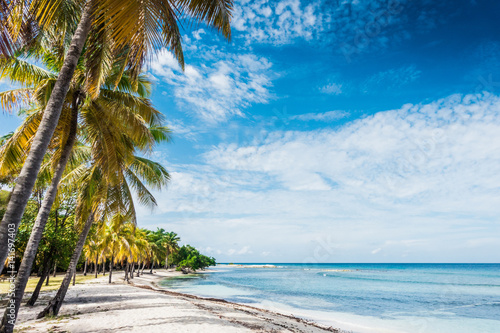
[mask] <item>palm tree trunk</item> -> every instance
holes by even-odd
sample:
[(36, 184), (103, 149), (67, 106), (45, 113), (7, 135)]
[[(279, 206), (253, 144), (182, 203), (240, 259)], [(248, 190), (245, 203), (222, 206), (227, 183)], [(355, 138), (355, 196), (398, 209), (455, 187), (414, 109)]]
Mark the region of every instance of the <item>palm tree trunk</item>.
[(97, 278), (98, 272), (98, 255), (96, 255), (96, 259), (94, 267), (95, 269), (95, 278)]
[[(9, 253), (9, 244), (12, 247), (23, 214), (38, 175), (39, 170), (45, 154), (58, 122), (61, 112), (76, 66), (91, 27), (93, 0), (89, 0), (82, 13), (80, 21), (74, 34), (56, 83), (52, 91), (50, 98), (44, 111), (43, 116), (35, 136), (32, 142), (28, 156), (17, 179), (4, 216), (0, 224), (0, 271), (4, 269), (4, 265)], [(9, 324), (8, 328), (4, 329), (2, 324), (0, 331), (9, 332), (13, 330), (13, 324)]]
[(112, 255), (110, 263), (110, 265), (109, 282), (110, 284), (112, 281), (112, 275), (114, 260), (114, 255)]
[(141, 275), (145, 274), (144, 273), (143, 274), (146, 263), (146, 261), (144, 261), (143, 264), (141, 271)]
[(45, 228), (52, 206), (56, 197), (60, 179), (61, 179), (72, 151), (73, 146), (76, 140), (76, 136), (78, 120), (78, 101), (74, 101), (73, 106), (71, 123), (67, 139), (62, 150), (60, 158), (55, 169), (53, 178), (49, 187), (47, 190), (33, 227), (26, 249), (23, 255), (22, 261), (16, 277), (14, 293), (11, 296), (9, 305), (13, 303), (13, 312), (11, 307), (6, 309), (0, 328), (0, 332), (9, 332), (13, 331), (14, 323), (10, 318), (17, 318), (17, 314), (23, 298), (25, 288), (31, 273), (32, 266), (36, 256), (37, 250)]
[(76, 269), (73, 275), (73, 286), (75, 286), (76, 282)]
[(54, 260), (54, 264), (53, 271), (52, 270), (53, 277), (56, 277), (57, 271), (57, 260)]
[(27, 303), (26, 305), (31, 306), (33, 306), (36, 302), (38, 298), (40, 290), (43, 285), (44, 280), (49, 278), (50, 269), (51, 263), (50, 257), (46, 257), (48, 258), (45, 260), (43, 269), (42, 274), (32, 295), (30, 299)]
[[(47, 276), (46, 282), (46, 286), (50, 285), (49, 284), (50, 277), (51, 273), (50, 275), (51, 271), (50, 268), (49, 268), (49, 272)], [(49, 267), (51, 266), (52, 266), (52, 260), (51, 262)]]
[(127, 260), (126, 266), (124, 272), (125, 270), (125, 275), (124, 280), (128, 282), (129, 280), (128, 276), (129, 264)]
[(71, 258), (69, 266), (60, 288), (54, 298), (52, 299), (44, 310), (38, 314), (37, 319), (50, 315), (57, 316), (70, 284), (71, 279), (74, 273), (84, 245), (89, 232), (94, 221), (94, 212), (91, 212), (89, 216), (86, 221), (82, 231), (79, 236), (79, 238)]
[(88, 258), (86, 258), (84, 266), (84, 269), (83, 276), (86, 276), (87, 274), (87, 266)]

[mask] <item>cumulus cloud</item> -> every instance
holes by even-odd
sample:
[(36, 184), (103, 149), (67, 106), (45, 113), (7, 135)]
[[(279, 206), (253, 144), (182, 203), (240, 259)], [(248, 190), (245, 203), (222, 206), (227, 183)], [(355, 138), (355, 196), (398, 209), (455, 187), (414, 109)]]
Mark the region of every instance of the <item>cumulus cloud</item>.
[(272, 65), (267, 59), (251, 54), (213, 54), (210, 60), (205, 61), (201, 66), (186, 65), (184, 73), (170, 52), (163, 50), (150, 65), (152, 74), (161, 78), (163, 82), (168, 83), (173, 89), (173, 93), (182, 110), (190, 112), (211, 123), (223, 122), (232, 116), (242, 116), (244, 109), (255, 103), (267, 103), (271, 96), (269, 89), (272, 85), (268, 71)]
[[(248, 146), (219, 145), (204, 155), (206, 163), (201, 166), (178, 166), (172, 176), (172, 184), (165, 204), (159, 209), (165, 214), (181, 214), (183, 222), (188, 220), (190, 233), (196, 228), (202, 246), (229, 242), (241, 245), (225, 249), (260, 248), (272, 253), (266, 258), (276, 261), (293, 256), (299, 261), (315, 255), (322, 237), (331, 236), (335, 245), (326, 261), (371, 260), (373, 251), (375, 260), (402, 261), (417, 261), (432, 257), (437, 261), (498, 260), (491, 238), (500, 232), (498, 222), (500, 190), (500, 97), (487, 95), (452, 96), (429, 104), (406, 105), (399, 109), (386, 111), (348, 123), (341, 128), (306, 131), (280, 131), (270, 134), (260, 143)], [(465, 246), (471, 249), (465, 254), (457, 250)], [(206, 234), (210, 229), (214, 238), (207, 240)], [(175, 228), (189, 228), (179, 221)]]

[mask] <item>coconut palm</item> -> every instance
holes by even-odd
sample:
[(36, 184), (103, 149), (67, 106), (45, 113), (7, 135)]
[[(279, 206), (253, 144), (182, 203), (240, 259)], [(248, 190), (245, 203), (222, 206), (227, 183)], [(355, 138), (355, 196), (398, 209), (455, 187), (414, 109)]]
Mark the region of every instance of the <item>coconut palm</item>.
[[(145, 97), (150, 91), (150, 84), (144, 76), (139, 76), (135, 83), (131, 81), (128, 74), (124, 72), (116, 89), (112, 88), (110, 84), (114, 79), (113, 75), (106, 81), (97, 98), (93, 100), (77, 88), (79, 97), (83, 99), (82, 105), (76, 106), (72, 100), (70, 113), (72, 118), (80, 111), (83, 117), (81, 129), (86, 139), (92, 141), (93, 158), (100, 163), (101, 169), (110, 171), (105, 176), (112, 180), (114, 173), (110, 170), (119, 165), (118, 160), (130, 154), (132, 147), (136, 147), (142, 150), (150, 150), (155, 141), (155, 135), (162, 139), (166, 129), (160, 126), (162, 115), (151, 106), (150, 102)], [(47, 191), (33, 229), (16, 281), (15, 305), (18, 310), (42, 234), (56, 194), (59, 181), (62, 176), (72, 148), (75, 138), (73, 138), (69, 148), (66, 141), (63, 150), (67, 150), (67, 156), (59, 153), (61, 144), (55, 146), (53, 155), (59, 158), (51, 185)], [(39, 107), (33, 111), (33, 116), (26, 119), (30, 124), (25, 124), (6, 142), (3, 152), (0, 166), (19, 165), (19, 160), (26, 156), (25, 151), (30, 148), (29, 144), (41, 112)], [(43, 105), (44, 101), (43, 97), (48, 95), (44, 92), (51, 83), (51, 76), (45, 75), (38, 87), (25, 89), (27, 95), (31, 93), (38, 97), (34, 101)], [(25, 77), (17, 72), (17, 66), (11, 70), (12, 77)], [(33, 73), (37, 68), (25, 62), (22, 68), (31, 68)], [(78, 83), (84, 79), (77, 74), (75, 87), (81, 87)], [(125, 134), (128, 140), (121, 142), (121, 136)], [(113, 146), (109, 144), (110, 140), (120, 144)], [(60, 132), (65, 133), (65, 127), (63, 122)], [(117, 119), (121, 121), (119, 125), (112, 123)], [(73, 97), (76, 93), (71, 93), (68, 97)], [(66, 118), (61, 116), (60, 123)], [(72, 135), (76, 137), (76, 128)], [(51, 59), (50, 52), (46, 56)], [(77, 125), (71, 122), (73, 128)]]
[(101, 244), (103, 244), (104, 251), (109, 258), (110, 256), (109, 277), (109, 283), (112, 283), (112, 275), (115, 259), (121, 260), (125, 257), (130, 257), (131, 248), (135, 240), (134, 237), (133, 225), (130, 220), (130, 218), (120, 213), (118, 213), (112, 217), (110, 221), (104, 226), (104, 230), (100, 240)]
[(163, 240), (166, 234), (165, 230), (162, 228), (157, 228), (157, 231), (147, 231), (147, 238), (150, 245), (151, 251), (150, 273), (153, 273), (153, 270), (155, 263), (160, 263), (166, 256), (166, 251), (163, 245)]
[(180, 239), (176, 233), (172, 232), (167, 232), (162, 241), (162, 244), (165, 249), (166, 254), (165, 265), (165, 270), (169, 267), (168, 263), (168, 259), (169, 255), (170, 254), (174, 253), (179, 247), (178, 243)]
[[(33, 188), (44, 157), (59, 120), (73, 76), (87, 39), (88, 45), (86, 54), (88, 61), (88, 89), (94, 97), (98, 96), (109, 60), (115, 58), (123, 59), (123, 69), (129, 68), (133, 76), (137, 76), (151, 51), (165, 46), (171, 49), (183, 67), (181, 36), (177, 23), (180, 18), (184, 17), (199, 22), (203, 21), (223, 34), (226, 38), (230, 38), (230, 24), (232, 0), (163, 0), (153, 1), (131, 0), (78, 0), (72, 1), (50, 0), (25, 0), (25, 1), (0, 2), (0, 21), (3, 27), (2, 40), (0, 49), (7, 55), (9, 46), (22, 42), (22, 38), (17, 41), (16, 36), (27, 35), (31, 31), (54, 31), (54, 27), (74, 32), (58, 76), (49, 98), (28, 155), (19, 175), (0, 226), (0, 270), (8, 254), (8, 226), (14, 226), (16, 233), (23, 213)], [(72, 20), (68, 22), (60, 18), (69, 11), (58, 10), (69, 3), (75, 4), (79, 11), (70, 12)], [(20, 10), (13, 10), (14, 6), (22, 6)], [(29, 29), (35, 25), (38, 29)], [(14, 24), (20, 21), (24, 24)], [(93, 28), (92, 34), (88, 37)]]
[[(146, 126), (146, 120), (152, 127), (160, 124), (161, 114), (150, 106), (150, 102), (143, 96), (148, 93), (150, 84), (144, 77), (135, 85), (139, 88), (134, 92), (129, 92), (134, 84), (127, 81), (127, 76), (123, 75), (121, 81), (126, 81), (119, 84), (116, 91), (104, 88), (98, 98), (93, 100), (87, 97), (76, 81), (74, 92), (70, 91), (68, 98), (72, 99), (60, 120), (59, 131), (56, 131), (53, 140), (53, 160), (57, 160), (51, 183), (46, 192), (34, 225), (16, 280), (16, 304), (20, 304), (25, 287), (27, 283), (40, 241), (53, 203), (57, 193), (59, 182), (64, 172), (76, 139), (78, 111), (88, 116), (83, 119), (83, 125), (95, 130), (96, 124), (100, 130), (110, 130), (102, 127), (102, 118), (97, 120), (97, 114), (102, 112), (103, 108), (114, 108), (108, 114), (113, 114), (129, 122), (124, 129), (141, 149), (151, 146), (154, 140), (150, 131)], [(19, 165), (19, 160), (26, 156), (25, 151), (29, 149), (32, 135), (36, 130), (37, 121), (41, 116), (41, 108), (32, 109), (33, 116), (26, 119), (29, 124), (24, 124), (6, 143), (2, 152), (2, 165)], [(45, 90), (47, 90), (54, 78), (44, 73), (39, 85), (33, 88), (18, 89), (28, 94), (33, 93), (38, 97), (33, 100), (39, 105), (44, 105)], [(26, 82), (23, 75), (18, 73), (18, 67), (14, 66), (8, 70), (4, 68), (4, 72), (10, 72), (11, 77), (21, 77), (19, 81)], [(106, 160), (114, 164), (113, 157), (117, 158), (119, 150), (109, 154)], [(99, 146), (100, 151), (95, 152), (94, 156), (110, 153), (109, 149), (104, 150)], [(84, 80), (79, 75), (74, 78)], [(94, 123), (93, 127), (89, 125), (89, 121)], [(29, 63), (24, 63), (25, 67), (29, 67)], [(113, 80), (112, 75), (109, 80)], [(129, 148), (125, 147), (121, 150)]]
[[(151, 136), (128, 136), (127, 131), (120, 126), (131, 126), (126, 122), (107, 122), (100, 118), (88, 123), (99, 124), (110, 130), (106, 131), (92, 126), (86, 126), (86, 140), (92, 144), (93, 160), (92, 166), (83, 165), (81, 170), (75, 170), (69, 177), (83, 177), (77, 182), (83, 184), (78, 206), (77, 213), (81, 221), (86, 221), (82, 230), (65, 277), (56, 295), (39, 315), (41, 317), (48, 315), (57, 315), (64, 298), (87, 236), (94, 219), (105, 221), (109, 215), (119, 213), (131, 217), (132, 224), (136, 222), (135, 208), (132, 196), (132, 188), (141, 204), (152, 207), (156, 206), (156, 200), (147, 188), (145, 184), (152, 188), (161, 189), (169, 179), (169, 175), (162, 166), (143, 157), (139, 157), (132, 154), (135, 150), (150, 151), (153, 147), (149, 141), (158, 142), (168, 139), (168, 131), (164, 128), (159, 127), (149, 128)], [(85, 117), (94, 117), (90, 114), (83, 113)], [(104, 155), (101, 151), (105, 151)]]

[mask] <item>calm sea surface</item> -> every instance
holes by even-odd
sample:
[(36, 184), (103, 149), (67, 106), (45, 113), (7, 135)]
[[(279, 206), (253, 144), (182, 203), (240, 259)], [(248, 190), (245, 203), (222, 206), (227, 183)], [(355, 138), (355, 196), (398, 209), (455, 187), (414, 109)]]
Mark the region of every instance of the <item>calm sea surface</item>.
[(320, 322), (356, 332), (444, 332), (448, 333), (469, 332), (500, 333), (500, 264), (317, 264), (313, 265), (295, 264), (276, 264), (276, 268), (235, 267), (220, 265), (212, 269), (210, 273), (167, 279), (161, 283), (165, 288), (201, 296), (215, 297), (312, 319)]

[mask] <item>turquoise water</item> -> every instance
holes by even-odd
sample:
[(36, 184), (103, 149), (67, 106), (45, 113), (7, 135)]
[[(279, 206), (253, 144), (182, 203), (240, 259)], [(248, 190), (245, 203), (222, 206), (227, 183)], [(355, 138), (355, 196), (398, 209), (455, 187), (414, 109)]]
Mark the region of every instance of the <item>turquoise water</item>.
[(162, 286), (181, 292), (210, 297), (215, 297), (312, 319), (320, 322), (356, 332), (455, 332), (500, 332), (500, 264), (322, 264), (318, 265), (288, 264), (275, 264), (277, 268), (236, 267), (219, 265), (209, 273), (164, 280)]

